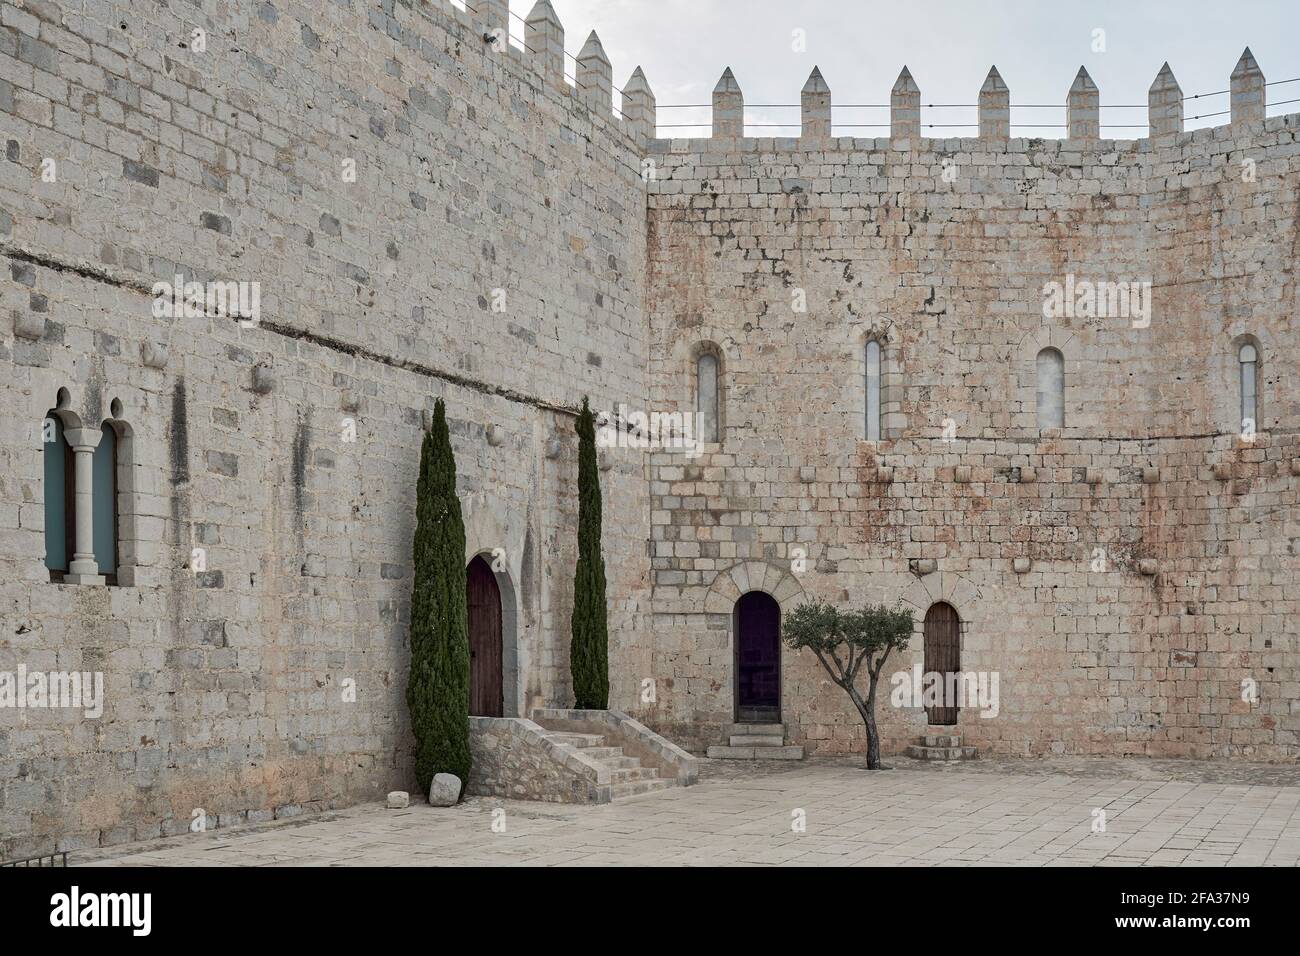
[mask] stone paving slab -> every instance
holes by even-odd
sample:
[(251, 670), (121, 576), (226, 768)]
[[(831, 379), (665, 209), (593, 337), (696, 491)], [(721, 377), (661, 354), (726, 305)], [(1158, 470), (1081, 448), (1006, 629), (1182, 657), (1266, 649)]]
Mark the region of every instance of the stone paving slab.
[[(784, 766), (701, 760), (701, 783), (600, 806), (565, 806), (476, 797), (447, 810), (418, 804), (393, 812), (376, 803), (318, 816), (78, 853), (74, 865), (128, 866), (571, 865), (1026, 866), (1250, 865), (1293, 866), (1300, 864), (1300, 767), (1210, 762), (1101, 760), (977, 761), (948, 766), (896, 759), (887, 771), (867, 772), (857, 760), (818, 758)], [(1106, 810), (1106, 832), (1093, 833), (1094, 809)], [(503, 818), (504, 833), (492, 829)]]

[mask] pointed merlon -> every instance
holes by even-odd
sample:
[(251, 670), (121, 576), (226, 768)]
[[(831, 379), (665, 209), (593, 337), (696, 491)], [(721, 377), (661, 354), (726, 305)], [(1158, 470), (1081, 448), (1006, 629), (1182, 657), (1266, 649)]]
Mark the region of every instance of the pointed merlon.
[(1070, 93), (1080, 92), (1093, 93), (1098, 92), (1098, 89), (1085, 67), (1081, 66), (1070, 88)]
[(537, 58), (537, 68), (546, 86), (556, 91), (567, 92), (565, 71), (564, 29), (549, 0), (538, 0), (525, 20), (525, 44), (531, 55)]
[(981, 88), (980, 92), (989, 94), (1004, 93), (1010, 92), (1007, 87), (995, 65), (990, 70)]
[(1009, 90), (994, 65), (990, 70), (979, 92), (979, 134), (981, 138), (1006, 140), (1010, 137), (1010, 97)]
[(744, 104), (742, 92), (729, 66), (724, 71), (713, 92), (712, 99), (713, 114), (712, 123), (714, 137), (739, 138), (744, 137)]
[(830, 90), (821, 73), (819, 67), (815, 66), (812, 71), (802, 90), (804, 94), (829, 94)]
[(891, 92), (910, 92), (919, 93), (919, 89), (916, 84), (907, 66), (904, 65)]
[(831, 92), (819, 69), (815, 65), (801, 92), (802, 122), (801, 136), (806, 139), (824, 139), (832, 136), (832, 119)]
[(656, 135), (656, 101), (641, 67), (637, 66), (623, 88), (621, 109), (628, 132), (639, 145)]
[(472, 11), (477, 27), (486, 35), (493, 35), (498, 41), (492, 44), (492, 49), (504, 52), (508, 51), (509, 19), (509, 0), (476, 0), (472, 6), (467, 5)]
[(1264, 121), (1266, 113), (1265, 78), (1248, 46), (1243, 53), (1232, 73), (1230, 82), (1231, 120), (1233, 124)]
[(723, 93), (741, 93), (740, 88), (730, 67), (726, 67), (714, 89), (714, 94)]
[(576, 58), (579, 63), (586, 61), (608, 64), (610, 62), (597, 33), (593, 30), (588, 37)]
[(612, 68), (597, 33), (593, 30), (577, 56), (576, 79), (576, 88), (579, 99), (598, 115), (609, 116), (612, 112)]
[(1073, 140), (1097, 140), (1100, 135), (1099, 110), (1099, 91), (1085, 67), (1081, 66), (1067, 96), (1067, 138)]
[(904, 66), (891, 92), (891, 138), (895, 140), (918, 139), (921, 135), (920, 114), (920, 91), (908, 69)]
[(1148, 104), (1149, 108), (1149, 128), (1151, 137), (1171, 135), (1183, 132), (1183, 99), (1181, 89), (1167, 61), (1162, 67), (1149, 90)]

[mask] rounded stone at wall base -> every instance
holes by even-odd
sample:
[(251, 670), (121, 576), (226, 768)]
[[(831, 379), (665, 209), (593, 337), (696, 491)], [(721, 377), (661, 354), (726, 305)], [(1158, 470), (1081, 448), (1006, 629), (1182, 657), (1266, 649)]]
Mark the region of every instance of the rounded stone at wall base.
[(446, 807), (456, 806), (462, 789), (462, 781), (455, 775), (447, 773), (438, 773), (434, 777), (429, 787), (428, 796), (428, 802), (431, 806)]
[(1154, 576), (1158, 570), (1158, 564), (1156, 560), (1152, 558), (1142, 558), (1138, 563), (1138, 568), (1141, 574), (1145, 576)]
[(386, 808), (391, 809), (403, 809), (408, 807), (409, 803), (409, 794), (405, 791), (393, 791), (388, 793), (386, 801)]

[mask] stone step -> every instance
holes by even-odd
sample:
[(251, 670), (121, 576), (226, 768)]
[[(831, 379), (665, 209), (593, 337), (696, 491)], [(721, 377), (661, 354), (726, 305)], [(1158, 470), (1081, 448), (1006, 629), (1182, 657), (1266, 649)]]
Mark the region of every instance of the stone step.
[(660, 791), (675, 786), (675, 781), (655, 778), (614, 784), (612, 790), (612, 798), (617, 799)]
[(961, 747), (961, 735), (943, 734), (928, 734), (928, 733), (917, 740), (917, 744), (926, 747)]
[(733, 747), (779, 747), (785, 744), (784, 733), (780, 734), (734, 734), (729, 737), (729, 744)]
[(734, 723), (726, 725), (725, 732), (726, 736), (739, 735), (779, 735), (784, 739), (785, 728), (783, 724), (777, 723)]
[(597, 761), (604, 762), (613, 759), (624, 758), (622, 747), (592, 746), (583, 748), (584, 755), (588, 756)]
[(632, 768), (620, 768), (611, 770), (611, 783), (616, 785), (629, 782), (654, 779), (658, 779), (658, 769), (651, 767), (636, 767)]
[(714, 759), (762, 759), (801, 760), (804, 756), (803, 746), (768, 746), (756, 747), (750, 746), (742, 747), (715, 745), (707, 748), (707, 757)]
[(607, 757), (599, 760), (599, 762), (610, 768), (615, 770), (624, 769), (633, 769), (641, 767), (641, 762), (639, 758), (623, 755), (621, 756)]
[(976, 747), (972, 746), (942, 747), (935, 747), (915, 745), (909, 745), (906, 749), (906, 755), (915, 759), (934, 761), (945, 761), (974, 759), (976, 755)]
[(553, 732), (548, 735), (555, 743), (567, 744), (580, 749), (598, 748), (602, 746), (605, 738), (601, 735), (564, 732)]

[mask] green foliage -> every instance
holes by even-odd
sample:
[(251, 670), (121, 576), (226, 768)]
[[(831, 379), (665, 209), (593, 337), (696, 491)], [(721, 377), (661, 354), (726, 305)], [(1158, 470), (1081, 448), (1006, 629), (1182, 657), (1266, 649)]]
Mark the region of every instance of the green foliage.
[[(913, 616), (910, 610), (879, 605), (868, 605), (856, 610), (840, 610), (834, 606), (814, 599), (799, 605), (782, 621), (782, 638), (786, 644), (795, 650), (807, 648), (815, 654), (834, 682), (847, 693), (864, 722), (867, 735), (867, 766), (872, 769), (880, 768), (880, 748), (874, 710), (878, 680), (891, 651), (905, 649), (913, 632)], [(857, 676), (865, 663), (868, 675), (868, 692), (864, 701), (856, 686)]]
[[(840, 685), (852, 684), (864, 662), (870, 672), (878, 672), (891, 650), (906, 649), (913, 630), (913, 616), (910, 610), (877, 605), (842, 611), (832, 605), (816, 600), (798, 605), (785, 619), (782, 630), (784, 642), (793, 649), (807, 648), (813, 651)], [(828, 660), (838, 665), (832, 669)], [(841, 648), (845, 658), (840, 660)]]
[(465, 560), (465, 531), (456, 490), (456, 468), (442, 399), (435, 404), (432, 427), (423, 437), (417, 492), (417, 511), (413, 550), (414, 575), (410, 627), (411, 663), (406, 695), (416, 746), (416, 775), (418, 787), (428, 788), (436, 772), (452, 773), (467, 783), (471, 764), (468, 725), (470, 677)]
[(576, 426), (579, 442), (579, 476), (578, 555), (575, 573), (574, 600), (571, 624), (570, 666), (575, 698), (575, 707), (582, 709), (607, 709), (609, 685), (608, 672), (608, 638), (605, 571), (601, 550), (601, 524), (602, 502), (596, 453), (594, 416), (585, 397)]

